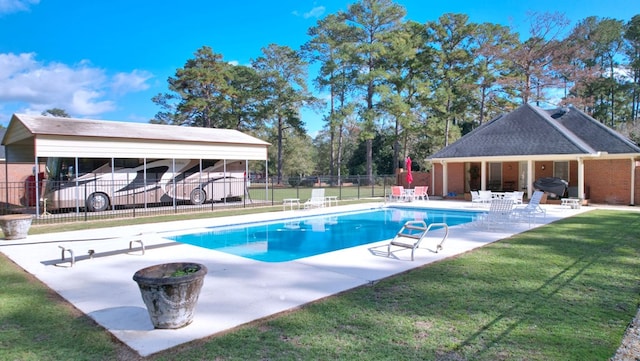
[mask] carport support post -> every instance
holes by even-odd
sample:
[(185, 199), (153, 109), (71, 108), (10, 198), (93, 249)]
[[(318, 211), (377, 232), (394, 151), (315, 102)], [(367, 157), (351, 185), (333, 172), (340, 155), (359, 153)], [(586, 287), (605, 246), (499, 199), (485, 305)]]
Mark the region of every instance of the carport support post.
[[(269, 198), (269, 193), (268, 191), (269, 189), (268, 184), (269, 186), (268, 167), (268, 160), (265, 160), (265, 177), (264, 175), (265, 183), (265, 200), (268, 200)], [(272, 195), (272, 205), (274, 204), (273, 197)]]
[[(174, 213), (177, 213), (177, 205), (176, 198), (177, 194), (176, 187), (177, 186), (176, 182), (176, 178), (174, 175), (172, 178), (174, 192), (174, 196), (171, 198), (173, 199)], [(175, 158), (172, 158), (172, 172), (175, 176)]]
[[(33, 170), (35, 178), (35, 201), (34, 199), (36, 210), (35, 208), (36, 217), (39, 217), (40, 213), (39, 207), (40, 191), (39, 186), (38, 188), (39, 182), (39, 173), (38, 162), (38, 158), (36, 155), (35, 160), (35, 164)], [(5, 176), (5, 180), (9, 180), (7, 176)], [(26, 200), (29, 197), (25, 197)], [(26, 201), (28, 207), (28, 200), (27, 202)], [(8, 202), (8, 197), (7, 199), (7, 204)]]
[(245, 159), (245, 170), (243, 178), (243, 187), (244, 191), (243, 204), (243, 208), (246, 208), (246, 199), (249, 195), (249, 191), (247, 185), (248, 178), (249, 176), (248, 161), (249, 160)]
[[(112, 191), (111, 189), (111, 194), (115, 195), (116, 186), (115, 183), (115, 157), (111, 157), (111, 185)], [(111, 209), (115, 211), (115, 206), (113, 200), (111, 202)], [(146, 175), (146, 158), (144, 158), (145, 166), (145, 177)]]
[[(79, 214), (80, 208), (80, 194), (78, 176), (78, 157), (75, 157), (75, 167), (74, 171), (75, 171), (74, 179), (76, 194), (76, 214)], [(87, 197), (86, 184), (85, 182), (84, 193), (84, 199), (85, 207), (84, 205), (85, 213), (85, 219), (86, 221), (87, 213), (86, 201)]]
[(223, 202), (226, 206), (227, 201), (226, 192), (227, 178), (226, 163), (226, 159), (223, 159)]

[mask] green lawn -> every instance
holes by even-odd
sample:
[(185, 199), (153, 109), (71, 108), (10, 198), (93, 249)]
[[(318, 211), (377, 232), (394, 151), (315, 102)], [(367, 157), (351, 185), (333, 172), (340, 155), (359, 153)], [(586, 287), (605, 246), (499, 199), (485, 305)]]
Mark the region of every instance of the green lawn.
[[(150, 360), (467, 360), (606, 360), (615, 354), (626, 328), (636, 313), (640, 299), (640, 218), (637, 212), (596, 210), (557, 222), (495, 243), (477, 250), (314, 303), (292, 312), (248, 325), (223, 335), (195, 342), (151, 356)], [(0, 266), (0, 360), (131, 360), (132, 354), (111, 339), (109, 335), (48, 291), (41, 283), (32, 279), (3, 256)]]

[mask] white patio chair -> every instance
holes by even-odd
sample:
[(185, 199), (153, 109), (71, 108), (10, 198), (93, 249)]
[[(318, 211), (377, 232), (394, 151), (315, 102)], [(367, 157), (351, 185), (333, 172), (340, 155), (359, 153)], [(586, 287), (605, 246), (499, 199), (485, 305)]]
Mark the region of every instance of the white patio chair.
[(491, 203), (492, 199), (492, 192), (489, 190), (483, 191), (485, 190), (481, 190), (479, 191), (471, 191), (472, 199), (472, 204), (487, 205)]
[(312, 189), (312, 193), (311, 198), (307, 200), (304, 204), (304, 208), (306, 209), (313, 208), (320, 208), (325, 206), (325, 196), (324, 198), (325, 189), (323, 188), (318, 188), (316, 189)]
[(514, 214), (518, 219), (522, 219), (526, 218), (529, 224), (530, 228), (532, 221), (535, 223), (535, 218), (537, 215), (541, 215), (546, 219), (546, 210), (540, 206), (540, 202), (545, 192), (539, 191), (535, 191), (527, 205), (516, 207), (514, 210)]
[(479, 219), (481, 225), (486, 228), (491, 228), (498, 227), (510, 224), (513, 219), (513, 210), (514, 204), (511, 199), (493, 199), (490, 204), (490, 207), (488, 213), (482, 215)]
[(503, 198), (504, 199), (508, 199), (512, 200), (515, 205), (522, 204), (523, 200), (524, 192), (520, 191), (514, 191), (512, 192), (506, 192)]

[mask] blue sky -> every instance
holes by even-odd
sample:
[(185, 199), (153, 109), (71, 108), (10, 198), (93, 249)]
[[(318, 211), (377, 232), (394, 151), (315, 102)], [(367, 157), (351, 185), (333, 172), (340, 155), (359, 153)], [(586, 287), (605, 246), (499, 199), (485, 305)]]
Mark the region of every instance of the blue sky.
[[(208, 45), (228, 61), (247, 65), (261, 54), (261, 49), (271, 43), (290, 46), (295, 49), (308, 40), (306, 31), (325, 15), (346, 9), (354, 1), (340, 0), (251, 0), (247, 1), (191, 0), (178, 1), (160, 0), (0, 0), (0, 124), (7, 125), (13, 113), (40, 113), (44, 110), (55, 107), (64, 109), (74, 117), (138, 122), (148, 122), (159, 109), (150, 100), (155, 94), (167, 92), (167, 79), (191, 57), (198, 48)], [(564, 13), (573, 24), (591, 15), (628, 21), (633, 15), (640, 14), (640, 0), (559, 0), (517, 1), (511, 0), (465, 1), (397, 0), (407, 11), (406, 19), (422, 22), (434, 20), (446, 12), (469, 14), (471, 22), (491, 22), (510, 26), (526, 34), (528, 26), (525, 22), (527, 11)], [(305, 110), (303, 118), (312, 136), (322, 127), (320, 115)]]

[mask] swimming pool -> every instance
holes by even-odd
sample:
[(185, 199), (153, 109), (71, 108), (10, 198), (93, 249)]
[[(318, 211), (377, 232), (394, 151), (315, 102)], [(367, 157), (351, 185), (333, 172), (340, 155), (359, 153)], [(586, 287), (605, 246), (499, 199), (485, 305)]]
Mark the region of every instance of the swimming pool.
[(178, 242), (198, 246), (264, 262), (283, 262), (375, 242), (392, 238), (407, 220), (423, 220), (427, 223), (446, 223), (449, 227), (473, 221), (478, 212), (474, 211), (447, 210), (441, 209), (394, 208), (389, 207), (354, 212), (338, 213), (316, 216), (299, 217), (265, 223), (252, 223), (234, 226), (214, 227), (207, 231), (167, 237)]

